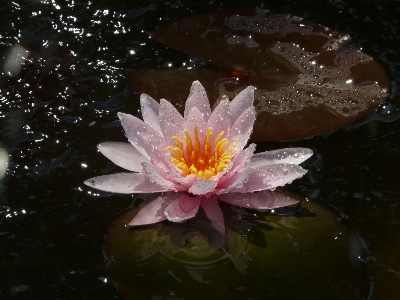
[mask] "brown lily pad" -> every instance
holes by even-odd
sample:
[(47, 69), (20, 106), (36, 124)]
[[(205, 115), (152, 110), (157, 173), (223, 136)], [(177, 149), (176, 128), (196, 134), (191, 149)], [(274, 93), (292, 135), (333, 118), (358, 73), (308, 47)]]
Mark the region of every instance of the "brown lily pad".
[(349, 35), (305, 20), (297, 16), (277, 14), (262, 9), (216, 11), (193, 15), (172, 21), (158, 28), (152, 33), (152, 37), (170, 47), (201, 60), (219, 69), (161, 70), (156, 76), (153, 70), (133, 70), (128, 73), (132, 88), (137, 93), (144, 92), (156, 98), (165, 98), (180, 107), (186, 99), (188, 90), (193, 79), (198, 80), (205, 86), (211, 102), (223, 94), (232, 98), (248, 85), (253, 85), (257, 88), (255, 96), (255, 104), (258, 115), (252, 137), (253, 141), (296, 139), (330, 131), (343, 127), (375, 110), (386, 99), (388, 92), (388, 79), (382, 67), (370, 56), (358, 49)]

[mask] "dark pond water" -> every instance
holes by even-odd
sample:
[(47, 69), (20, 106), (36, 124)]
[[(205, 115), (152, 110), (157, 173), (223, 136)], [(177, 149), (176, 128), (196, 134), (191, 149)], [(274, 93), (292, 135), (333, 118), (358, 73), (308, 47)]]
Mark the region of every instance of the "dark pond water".
[[(362, 293), (355, 291), (348, 299), (398, 299), (400, 292), (400, 206), (400, 142), (399, 104), (400, 56), (400, 25), (398, 19), (400, 11), (397, 1), (248, 1), (244, 4), (239, 1), (60, 1), (18, 0), (3, 2), (0, 7), (0, 50), (3, 69), (14, 76), (0, 75), (0, 109), (1, 155), (9, 154), (8, 168), (0, 187), (0, 299), (122, 299), (110, 279), (102, 251), (105, 235), (112, 222), (135, 204), (135, 196), (96, 193), (83, 185), (83, 181), (93, 176), (111, 173), (119, 169), (96, 152), (95, 145), (105, 140), (126, 140), (115, 114), (120, 111), (138, 114), (138, 96), (133, 94), (125, 75), (128, 68), (165, 68), (170, 63), (179, 66), (190, 60), (187, 56), (168, 48), (149, 38), (147, 32), (174, 18), (206, 10), (241, 7), (260, 7), (300, 16), (312, 21), (349, 33), (366, 52), (380, 62), (390, 78), (390, 94), (385, 103), (369, 116), (341, 130), (297, 141), (259, 143), (258, 150), (297, 146), (312, 148), (316, 154), (303, 165), (309, 171), (306, 176), (290, 185), (289, 189), (311, 199), (333, 213), (341, 223), (362, 240), (360, 254), (366, 262), (367, 278)], [(6, 65), (12, 47), (23, 59), (16, 65)], [(304, 282), (305, 289), (313, 287), (313, 282)], [(159, 299), (155, 285), (152, 299)], [(264, 299), (250, 294), (246, 299)], [(177, 299), (173, 293), (164, 299)], [(183, 87), (182, 93), (187, 93), (189, 87)], [(303, 299), (299, 293), (292, 298)]]

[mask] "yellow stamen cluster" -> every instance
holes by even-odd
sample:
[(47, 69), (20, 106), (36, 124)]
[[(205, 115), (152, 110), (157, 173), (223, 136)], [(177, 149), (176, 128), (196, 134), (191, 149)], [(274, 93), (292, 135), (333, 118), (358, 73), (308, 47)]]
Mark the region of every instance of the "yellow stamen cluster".
[(182, 171), (183, 175), (186, 176), (192, 174), (205, 179), (208, 179), (223, 171), (229, 164), (231, 162), (232, 156), (236, 148), (232, 147), (228, 147), (229, 143), (228, 138), (222, 138), (225, 132), (222, 130), (211, 145), (210, 139), (213, 133), (211, 127), (208, 128), (202, 143), (200, 140), (197, 125), (194, 129), (194, 140), (190, 135), (189, 131), (185, 128), (184, 133), (185, 144), (179, 136), (173, 136), (172, 139), (175, 143), (175, 146), (169, 146), (165, 148), (171, 151), (170, 162)]

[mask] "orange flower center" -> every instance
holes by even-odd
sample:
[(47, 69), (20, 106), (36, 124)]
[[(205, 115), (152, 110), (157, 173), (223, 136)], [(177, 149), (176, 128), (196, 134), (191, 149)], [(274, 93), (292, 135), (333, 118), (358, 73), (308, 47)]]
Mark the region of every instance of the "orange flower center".
[(183, 175), (186, 176), (192, 174), (205, 179), (208, 179), (223, 171), (228, 166), (231, 161), (233, 153), (237, 150), (233, 147), (228, 147), (229, 143), (228, 138), (222, 138), (225, 132), (221, 131), (212, 143), (210, 138), (213, 134), (212, 127), (208, 128), (203, 141), (200, 141), (197, 125), (194, 129), (194, 139), (186, 128), (184, 131), (184, 137), (185, 143), (179, 136), (173, 136), (172, 139), (176, 144), (165, 148), (170, 151), (170, 162), (182, 171)]

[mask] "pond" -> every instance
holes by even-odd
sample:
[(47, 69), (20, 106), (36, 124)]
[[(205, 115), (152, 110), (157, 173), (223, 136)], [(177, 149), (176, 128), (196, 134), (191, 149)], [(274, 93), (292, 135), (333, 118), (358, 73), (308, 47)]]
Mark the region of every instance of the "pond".
[[(397, 299), (400, 294), (400, 260), (397, 254), (400, 249), (400, 174), (399, 68), (400, 56), (399, 8), (395, 1), (310, 1), (306, 0), (264, 1), (133, 1), (15, 0), (0, 7), (0, 48), (2, 67), (0, 78), (0, 163), (0, 295), (5, 299), (200, 299), (205, 295), (211, 299), (319, 299)], [(279, 215), (222, 206), (230, 232), (227, 236), (229, 249), (214, 240), (202, 253), (210, 253), (210, 265), (196, 264), (175, 253), (177, 245), (163, 244), (160, 258), (131, 264), (127, 251), (147, 257), (153, 249), (151, 243), (162, 244), (164, 236), (191, 236), (190, 249), (204, 248), (204, 237), (187, 235), (186, 230), (208, 231), (201, 215), (183, 227), (168, 227), (165, 223), (128, 232), (123, 226), (135, 208), (151, 195), (123, 195), (95, 191), (82, 183), (89, 178), (120, 171), (118, 167), (97, 152), (96, 144), (106, 141), (127, 141), (116, 113), (123, 111), (140, 117), (138, 86), (129, 76), (132, 69), (166, 70), (172, 67), (210, 70), (215, 68), (150, 38), (148, 33), (172, 20), (198, 13), (238, 8), (260, 8), (293, 15), (349, 34), (360, 48), (380, 64), (389, 78), (389, 95), (383, 104), (366, 116), (343, 128), (293, 140), (257, 141), (257, 151), (291, 147), (311, 148), (315, 154), (302, 165), (309, 173), (285, 187), (286, 191), (311, 201), (303, 206), (306, 211), (280, 211), (287, 219)], [(308, 246), (297, 252), (282, 237), (295, 237), (301, 231), (298, 240)], [(318, 223), (302, 223), (297, 232), (293, 230), (294, 218), (317, 216)], [(128, 268), (116, 268), (109, 255), (113, 251)], [(343, 243), (333, 243), (326, 238), (342, 232), (347, 236)], [(139, 250), (123, 240), (148, 238)], [(262, 263), (265, 248), (274, 251), (274, 260)], [(245, 273), (239, 252), (251, 256)], [(211, 277), (199, 277), (194, 268), (213, 271)], [(336, 270), (327, 278), (317, 278), (323, 268)], [(191, 86), (183, 86), (173, 92), (186, 97)], [(192, 270), (193, 281), (183, 278), (187, 270)], [(288, 228), (281, 232), (272, 225), (280, 223)], [(295, 255), (291, 260), (283, 259)]]

